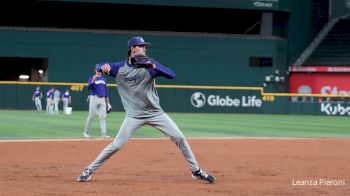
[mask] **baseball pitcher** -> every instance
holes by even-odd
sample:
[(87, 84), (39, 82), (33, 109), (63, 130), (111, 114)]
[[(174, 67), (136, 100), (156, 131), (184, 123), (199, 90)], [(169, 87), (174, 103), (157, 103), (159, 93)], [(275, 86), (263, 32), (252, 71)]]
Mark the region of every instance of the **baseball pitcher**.
[(171, 69), (164, 66), (150, 58), (146, 54), (146, 48), (150, 43), (145, 42), (142, 37), (133, 37), (128, 42), (128, 59), (120, 62), (101, 64), (101, 68), (102, 72), (116, 78), (117, 88), (122, 101), (123, 106), (126, 112), (126, 116), (114, 141), (107, 146), (90, 165), (86, 167), (77, 179), (78, 182), (85, 182), (89, 180), (91, 176), (105, 161), (122, 148), (125, 144), (140, 127), (145, 125), (149, 125), (157, 129), (172, 140), (179, 148), (188, 164), (193, 178), (200, 179), (207, 183), (213, 183), (215, 178), (200, 168), (192, 151), (185, 137), (173, 121), (163, 110), (160, 105), (158, 95), (155, 86), (155, 78), (160, 77), (171, 79), (175, 79), (175, 74)]

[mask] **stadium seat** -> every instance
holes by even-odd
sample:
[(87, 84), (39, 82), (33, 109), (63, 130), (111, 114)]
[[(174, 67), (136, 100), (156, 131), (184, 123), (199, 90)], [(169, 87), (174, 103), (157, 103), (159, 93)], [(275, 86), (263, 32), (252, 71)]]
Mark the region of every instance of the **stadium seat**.
[(317, 47), (303, 65), (306, 66), (350, 66), (350, 18), (340, 19), (333, 27), (327, 35)]

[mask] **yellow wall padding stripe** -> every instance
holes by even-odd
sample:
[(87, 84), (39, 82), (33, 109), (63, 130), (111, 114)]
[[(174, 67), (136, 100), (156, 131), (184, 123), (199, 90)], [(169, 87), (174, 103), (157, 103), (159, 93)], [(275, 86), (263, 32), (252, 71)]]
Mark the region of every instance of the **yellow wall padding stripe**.
[[(267, 96), (288, 97), (350, 97), (350, 95), (340, 94), (326, 94), (328, 95), (320, 94), (309, 94), (287, 93), (265, 93), (263, 88), (261, 87), (255, 87), (233, 86), (210, 86), (188, 85), (156, 85), (158, 89), (159, 88), (180, 89), (206, 89), (211, 90), (209, 89), (222, 90), (247, 90), (260, 91), (261, 96)], [(27, 85), (38, 85), (65, 86), (78, 85), (87, 86), (87, 83), (83, 83), (61, 82), (31, 82), (11, 81), (0, 81), (0, 85), (3, 84)], [(116, 86), (116, 84), (108, 84), (108, 86)]]

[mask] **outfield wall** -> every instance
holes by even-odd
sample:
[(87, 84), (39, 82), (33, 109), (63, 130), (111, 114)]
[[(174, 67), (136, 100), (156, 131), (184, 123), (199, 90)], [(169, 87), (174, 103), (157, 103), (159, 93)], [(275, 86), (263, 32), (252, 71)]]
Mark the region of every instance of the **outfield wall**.
[[(78, 29), (44, 28), (0, 27), (0, 57), (42, 58), (48, 60), (48, 80), (43, 80), (50, 82), (86, 82), (93, 73), (93, 67), (96, 63), (105, 62), (113, 62), (127, 58), (126, 51), (126, 42), (131, 36), (140, 35), (153, 44), (147, 52), (150, 56), (174, 70), (177, 75), (176, 80), (158, 79), (156, 84), (245, 86), (263, 86), (265, 76), (278, 72), (284, 76), (289, 65), (294, 62), (313, 39), (312, 20), (313, 1), (299, 1), (289, 0), (283, 1), (275, 0), (261, 2), (257, 1), (211, 1), (207, 0), (196, 2), (163, 1), (155, 0), (145, 4), (182, 6), (238, 8), (251, 9), (256, 5), (258, 9), (267, 10), (260, 13), (264, 13), (274, 10), (285, 13), (288, 18), (288, 27), (280, 29), (276, 27), (272, 31), (282, 31), (283, 37), (255, 35), (236, 35), (228, 34), (157, 32), (137, 31)], [(262, 66), (249, 65), (250, 57), (267, 57), (273, 59), (272, 65)], [(112, 0), (107, 2), (112, 3), (141, 4), (146, 2), (137, 0), (128, 1), (122, 0)], [(271, 87), (271, 92), (288, 92), (288, 80), (282, 89)], [(227, 20), (227, 25), (237, 25), (233, 21)], [(108, 78), (109, 83), (114, 83), (113, 78)], [(106, 2), (104, 1), (83, 1), (78, 2)], [(5, 69), (8, 65), (1, 64), (1, 68)], [(271, 7), (262, 7), (258, 5), (271, 5)], [(287, 20), (282, 17), (282, 21)]]
[[(259, 87), (245, 87), (223, 86), (197, 86), (175, 85), (157, 85), (158, 93), (160, 97), (162, 107), (169, 112), (228, 113), (247, 113), (270, 114), (296, 114), (319, 115), (350, 115), (350, 106), (349, 102), (342, 102), (290, 101), (293, 98), (297, 98), (298, 94), (264, 93), (263, 89)], [(46, 98), (45, 94), (50, 87), (55, 86), (62, 92), (67, 88), (71, 90), (72, 98), (72, 102), (71, 107), (75, 110), (88, 110), (88, 105), (87, 98), (89, 94), (86, 84), (82, 83), (40, 83), (2, 82), (0, 85), (0, 109), (36, 109), (31, 98), (36, 86), (40, 86), (44, 95), (42, 102), (44, 110), (46, 106)], [(115, 85), (109, 85), (108, 88), (111, 102), (114, 111), (124, 111)], [(310, 95), (309, 98), (314, 98), (321, 95)], [(62, 112), (62, 102), (59, 107)]]
[[(177, 75), (176, 80), (169, 80), (161, 78), (157, 81), (163, 84), (220, 85), (255, 86), (261, 83), (265, 76), (277, 69), (286, 71), (287, 59), (287, 41), (282, 39), (262, 38), (235, 36), (185, 35), (173, 34), (141, 34), (146, 40), (152, 43), (151, 47), (147, 50), (147, 54), (162, 64), (174, 70)], [(93, 70), (95, 63), (120, 61), (127, 59), (127, 42), (129, 38), (136, 35), (131, 33), (116, 31), (84, 31), (60, 30), (51, 31), (47, 29), (0, 29), (0, 57), (11, 57), (44, 58), (48, 59), (48, 82), (87, 82), (89, 77), (94, 74)], [(249, 67), (249, 56), (268, 57), (273, 57), (273, 67)], [(109, 83), (115, 83), (112, 78), (107, 77)], [(0, 65), (1, 68), (7, 65)]]

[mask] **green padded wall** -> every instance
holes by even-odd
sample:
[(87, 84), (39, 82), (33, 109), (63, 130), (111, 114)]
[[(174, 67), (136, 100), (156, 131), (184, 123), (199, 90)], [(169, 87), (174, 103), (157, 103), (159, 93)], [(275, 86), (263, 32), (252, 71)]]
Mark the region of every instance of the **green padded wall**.
[[(113, 62), (126, 59), (127, 57), (126, 43), (131, 36), (140, 35), (153, 44), (148, 50), (148, 54), (162, 64), (171, 68), (176, 72), (177, 76), (176, 80), (170, 80), (160, 79), (159, 83), (170, 84), (207, 85), (227, 85), (260, 86), (265, 74), (271, 73), (276, 68), (282, 70), (286, 69), (287, 59), (287, 40), (267, 39), (237, 36), (204, 36), (167, 34), (163, 35), (155, 34), (127, 34), (120, 32), (103, 32), (99, 31), (83, 32), (74, 32), (34, 30), (10, 30), (4, 29), (0, 31), (0, 57), (41, 57), (48, 58), (49, 74), (48, 76), (49, 82), (87, 82), (88, 78), (93, 72), (93, 68), (96, 63), (105, 62)], [(260, 67), (249, 67), (249, 56), (268, 56), (274, 58), (274, 66), (264, 69)], [(110, 79), (109, 82), (115, 82)]]

